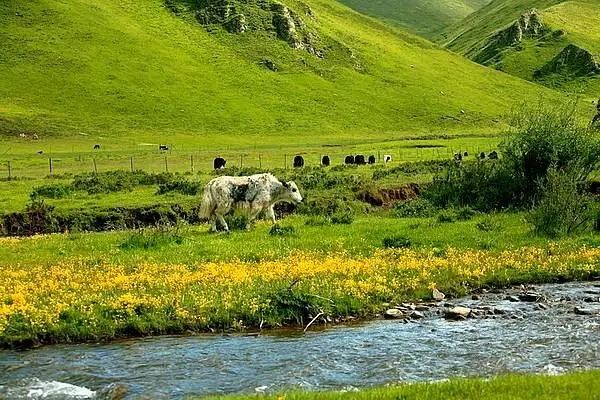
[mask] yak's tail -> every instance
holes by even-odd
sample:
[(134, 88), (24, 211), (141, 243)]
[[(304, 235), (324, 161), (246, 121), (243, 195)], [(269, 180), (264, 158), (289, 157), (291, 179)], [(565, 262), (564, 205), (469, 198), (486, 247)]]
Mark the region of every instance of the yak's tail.
[(199, 218), (209, 220), (215, 208), (215, 205), (212, 196), (211, 190), (211, 186), (207, 185), (204, 191), (201, 202), (199, 212)]

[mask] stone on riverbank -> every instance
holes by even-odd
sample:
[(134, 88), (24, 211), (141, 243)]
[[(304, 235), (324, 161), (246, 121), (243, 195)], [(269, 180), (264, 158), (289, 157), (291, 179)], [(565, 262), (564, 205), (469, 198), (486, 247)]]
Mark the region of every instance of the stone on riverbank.
[(404, 315), (402, 311), (398, 309), (394, 308), (392, 308), (387, 310), (386, 310), (384, 314), (384, 318), (389, 319), (400, 319), (404, 317)]

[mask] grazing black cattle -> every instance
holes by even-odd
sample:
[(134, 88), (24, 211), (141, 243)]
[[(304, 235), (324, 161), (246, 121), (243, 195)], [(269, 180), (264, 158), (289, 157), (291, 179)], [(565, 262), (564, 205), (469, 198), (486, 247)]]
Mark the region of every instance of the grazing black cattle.
[(390, 155), (385, 155), (384, 157), (384, 161), (386, 164), (392, 161), (392, 156)]
[(354, 159), (355, 164), (358, 165), (365, 165), (366, 163), (365, 156), (363, 155), (356, 155)]
[(321, 162), (322, 166), (329, 167), (331, 163), (330, 158), (328, 155), (324, 155), (326, 156), (323, 156)]
[(159, 150), (162, 151), (167, 151), (169, 150), (169, 146), (167, 145), (159, 145)]
[(350, 155), (349, 155), (345, 157), (345, 161), (344, 161), (346, 165), (353, 165), (355, 161), (354, 156)]
[(100, 150), (101, 147), (100, 144), (95, 144), (93, 148), (95, 150)]
[(485, 152), (481, 152), (479, 156), (482, 160), (486, 158), (486, 156)]
[(498, 160), (499, 158), (498, 153), (496, 151), (492, 151), (488, 156), (488, 158), (494, 160)]
[(42, 150), (40, 150), (36, 152), (38, 153), (36, 154), (42, 155), (44, 152)]
[(463, 154), (463, 157), (468, 157), (469, 155), (469, 154), (466, 150)]
[(215, 170), (219, 170), (224, 169), (226, 165), (226, 161), (224, 158), (218, 157), (216, 158), (215, 158), (213, 162), (213, 166)]
[(457, 153), (455, 154), (454, 155), (454, 160), (457, 161), (462, 161), (463, 157), (461, 153)]
[(303, 157), (299, 155), (296, 155), (294, 158), (293, 163), (293, 167), (296, 168), (300, 168), (304, 167), (305, 162)]
[(368, 158), (368, 163), (371, 164), (371, 165), (376, 163), (376, 157), (374, 155), (370, 155)]

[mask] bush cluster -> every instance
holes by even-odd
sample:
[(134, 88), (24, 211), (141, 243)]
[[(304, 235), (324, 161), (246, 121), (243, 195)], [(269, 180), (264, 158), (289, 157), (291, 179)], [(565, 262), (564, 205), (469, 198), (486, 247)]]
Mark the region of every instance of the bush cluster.
[(175, 179), (159, 184), (157, 192), (158, 195), (163, 195), (167, 193), (176, 192), (186, 195), (197, 195), (201, 190), (201, 186), (199, 182), (194, 182), (182, 179)]
[(59, 199), (67, 197), (72, 194), (73, 190), (72, 186), (66, 185), (57, 184), (55, 185), (45, 185), (34, 188), (30, 195), (30, 199), (46, 198), (55, 199)]
[(438, 212), (438, 208), (432, 204), (429, 200), (420, 197), (415, 199), (399, 202), (395, 205), (394, 212), (397, 217), (404, 218), (424, 218), (434, 216)]
[(498, 160), (486, 160), (474, 162), (452, 163), (443, 174), (437, 176), (425, 194), (435, 204), (442, 207), (467, 205), (482, 211), (514, 207), (529, 207), (538, 196), (551, 170), (561, 171), (572, 175), (580, 182), (584, 182), (600, 160), (600, 142), (598, 135), (581, 125), (575, 117), (574, 108), (564, 106), (560, 109), (539, 107), (533, 110), (528, 108), (514, 118), (514, 132), (501, 145), (502, 157)]
[(412, 244), (412, 240), (406, 236), (397, 235), (395, 236), (391, 236), (383, 238), (382, 244), (384, 248), (393, 249), (409, 248)]
[(193, 207), (187, 207), (179, 204), (165, 205), (154, 205), (128, 208), (124, 207), (65, 210), (58, 210), (41, 200), (32, 200), (23, 211), (6, 214), (0, 217), (0, 234), (7, 236), (28, 236), (37, 234), (56, 233), (68, 231), (104, 231), (122, 229), (137, 229), (145, 227), (152, 227), (170, 225), (175, 225), (179, 222), (195, 223), (199, 222), (197, 209)]
[(130, 191), (137, 186), (147, 186), (166, 183), (173, 179), (173, 174), (167, 173), (149, 173), (142, 171), (129, 172), (116, 170), (118, 171), (110, 171), (96, 174), (94, 173), (86, 173), (75, 176), (71, 185), (73, 190), (81, 191), (85, 191), (89, 194), (109, 193), (123, 191)]
[(447, 168), (451, 163), (452, 161), (428, 160), (426, 161), (408, 162), (389, 168), (383, 167), (379, 167), (374, 171), (372, 176), (373, 180), (380, 180), (390, 176), (408, 175), (432, 173), (437, 173), (442, 169)]
[(539, 200), (528, 214), (527, 219), (533, 226), (536, 233), (548, 236), (558, 236), (562, 234), (571, 234), (584, 229), (591, 225), (594, 219), (592, 197), (582, 192), (580, 179), (571, 172), (561, 171), (552, 169), (549, 173), (545, 182), (541, 183), (538, 196)]
[[(509, 208), (531, 208), (528, 219), (536, 233), (551, 236), (571, 233), (589, 227), (593, 218), (591, 213), (592, 203), (590, 198), (585, 192), (587, 178), (600, 163), (600, 136), (577, 121), (574, 106), (559, 108), (527, 108), (514, 118), (514, 131), (501, 145), (502, 157), (498, 160), (483, 160), (472, 162), (451, 164), (443, 174), (437, 176), (425, 194), (430, 201), (440, 207), (469, 206), (477, 210), (486, 211)], [(447, 219), (443, 216), (437, 219)]]

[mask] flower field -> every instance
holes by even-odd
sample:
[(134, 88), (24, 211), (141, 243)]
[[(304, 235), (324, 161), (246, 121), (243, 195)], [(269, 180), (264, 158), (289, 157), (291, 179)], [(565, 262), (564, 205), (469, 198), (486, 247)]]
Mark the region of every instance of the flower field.
[(195, 265), (173, 265), (145, 262), (134, 265), (121, 265), (72, 259), (53, 265), (26, 266), (14, 265), (0, 265), (0, 344), (4, 346), (111, 339), (126, 336), (220, 330), (308, 323), (312, 317), (321, 312), (333, 320), (350, 316), (365, 317), (381, 311), (385, 302), (430, 298), (433, 286), (451, 295), (460, 295), (480, 287), (498, 287), (518, 283), (581, 279), (588, 279), (600, 273), (600, 248), (585, 248), (573, 249), (556, 245), (499, 251), (440, 249), (418, 250), (379, 250), (368, 256), (298, 252), (282, 259), (256, 262), (228, 261), (211, 262)]

